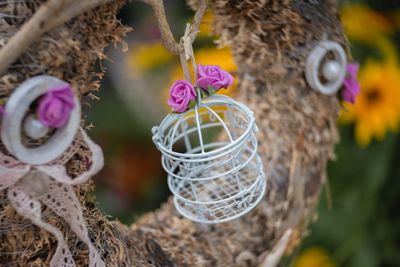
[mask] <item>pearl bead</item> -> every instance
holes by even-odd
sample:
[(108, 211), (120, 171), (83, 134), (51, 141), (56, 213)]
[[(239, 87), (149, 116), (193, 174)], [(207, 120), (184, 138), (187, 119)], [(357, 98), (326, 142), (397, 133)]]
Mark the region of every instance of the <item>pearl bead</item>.
[(24, 126), (24, 130), (27, 136), (35, 140), (45, 137), (48, 132), (49, 128), (44, 125), (37, 119), (33, 116), (35, 115), (30, 115), (25, 119), (24, 123), (23, 128)]
[(340, 64), (336, 61), (331, 60), (331, 61), (326, 62), (323, 66), (322, 71), (323, 77), (329, 81), (334, 81), (339, 78), (341, 70), (341, 68)]

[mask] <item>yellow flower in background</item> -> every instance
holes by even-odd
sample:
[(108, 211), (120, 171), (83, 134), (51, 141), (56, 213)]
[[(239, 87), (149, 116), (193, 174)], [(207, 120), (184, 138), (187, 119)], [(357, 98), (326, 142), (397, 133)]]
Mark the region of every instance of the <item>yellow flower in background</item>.
[(156, 67), (167, 63), (172, 60), (174, 56), (165, 48), (161, 42), (154, 43), (144, 43), (136, 45), (132, 47), (130, 57), (129, 64), (134, 65), (137, 71), (142, 72), (148, 71)]
[(196, 60), (198, 64), (209, 65), (209, 64), (216, 65), (220, 66), (223, 69), (232, 73), (232, 72), (236, 72), (237, 68), (237, 67), (233, 59), (233, 57), (230, 48), (226, 48), (220, 49), (212, 47), (214, 48), (205, 48), (196, 50), (195, 53)]
[(341, 20), (345, 31), (347, 36), (351, 39), (363, 41), (368, 42), (373, 42), (379, 37), (386, 34), (393, 32), (394, 28), (390, 21), (383, 15), (375, 11), (364, 5), (356, 4), (351, 5), (346, 5), (342, 8), (341, 13)]
[(398, 56), (396, 47), (391, 40), (382, 36), (382, 37), (376, 39), (374, 44), (382, 53), (384, 60), (384, 61), (389, 62), (392, 64), (396, 64)]
[(329, 255), (326, 250), (320, 247), (312, 247), (303, 251), (294, 262), (293, 267), (335, 267), (335, 265), (333, 261)]
[(344, 103), (345, 107), (340, 119), (343, 122), (355, 122), (355, 133), (357, 142), (362, 146), (367, 146), (373, 138), (382, 139), (388, 130), (397, 131), (400, 120), (400, 67), (392, 62), (380, 62), (368, 61), (360, 71), (359, 78), (361, 86), (361, 91), (356, 100), (354, 105)]

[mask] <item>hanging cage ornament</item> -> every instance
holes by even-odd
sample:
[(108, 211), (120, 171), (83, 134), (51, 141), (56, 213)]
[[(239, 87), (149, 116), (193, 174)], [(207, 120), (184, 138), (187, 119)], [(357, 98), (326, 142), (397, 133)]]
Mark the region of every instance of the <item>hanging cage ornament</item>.
[[(162, 165), (168, 175), (168, 185), (174, 196), (174, 204), (178, 212), (190, 220), (203, 223), (220, 223), (235, 219), (245, 214), (255, 207), (263, 197), (266, 189), (266, 180), (263, 170), (262, 162), (257, 152), (258, 145), (256, 135), (258, 130), (255, 121), (254, 113), (245, 105), (223, 95), (213, 95), (205, 98), (201, 98), (201, 90), (197, 87), (197, 102), (194, 107), (182, 113), (170, 113), (160, 124), (152, 129), (153, 141), (162, 154)], [(196, 66), (190, 38), (184, 39), (185, 52), (180, 55), (186, 81), (191, 81), (186, 60), (191, 59), (196, 79)], [(211, 141), (209, 136), (218, 133), (216, 140)], [(184, 146), (182, 151), (180, 145)]]

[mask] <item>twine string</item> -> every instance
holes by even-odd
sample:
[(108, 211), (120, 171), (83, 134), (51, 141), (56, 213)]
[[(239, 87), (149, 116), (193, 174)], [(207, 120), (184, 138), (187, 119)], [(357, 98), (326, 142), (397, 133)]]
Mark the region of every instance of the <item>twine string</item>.
[[(179, 55), (184, 75), (185, 80), (193, 84), (196, 84), (197, 80), (197, 66), (195, 58), (192, 44), (194, 40), (189, 36), (191, 35), (193, 30), (192, 26), (188, 23), (186, 26), (184, 35), (181, 37), (180, 41), (183, 45), (184, 51)], [(191, 61), (193, 72), (193, 81), (192, 79), (189, 68), (188, 62), (189, 60)], [(199, 95), (199, 100), (201, 96)]]

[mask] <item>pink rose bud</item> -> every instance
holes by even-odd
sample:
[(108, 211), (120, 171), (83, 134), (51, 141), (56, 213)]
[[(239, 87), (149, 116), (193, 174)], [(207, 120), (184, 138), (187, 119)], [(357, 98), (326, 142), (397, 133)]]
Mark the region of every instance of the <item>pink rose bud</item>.
[(360, 85), (358, 80), (357, 77), (359, 67), (360, 66), (356, 63), (352, 64), (348, 64), (347, 67), (347, 75), (345, 79), (343, 84), (342, 95), (342, 99), (347, 102), (355, 104), (356, 96), (359, 94), (360, 90)]
[(216, 91), (222, 88), (227, 88), (233, 84), (233, 76), (229, 73), (218, 66), (214, 65), (204, 65), (198, 64), (197, 69), (197, 85), (204, 90), (208, 91), (209, 86), (213, 87), (215, 91)]
[(71, 86), (64, 86), (66, 87), (55, 88), (46, 93), (39, 101), (38, 112), (38, 117), (41, 123), (46, 126), (55, 128), (59, 128), (64, 126), (68, 121), (71, 110), (75, 107), (74, 96)]
[(189, 108), (190, 102), (196, 99), (196, 92), (192, 84), (184, 80), (178, 80), (174, 82), (174, 83), (171, 87), (169, 93), (168, 105), (172, 107), (172, 109), (176, 112), (183, 112), (187, 110)]

